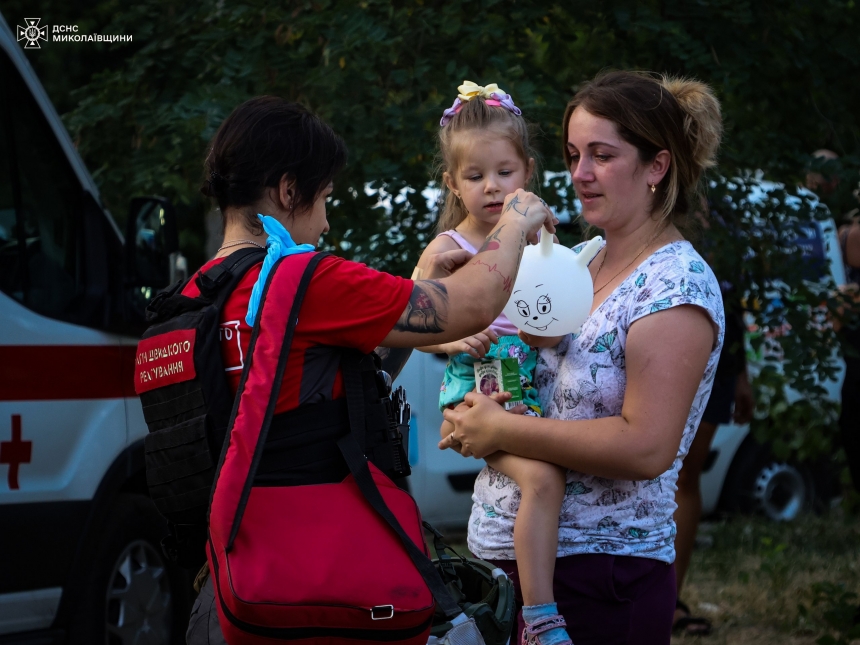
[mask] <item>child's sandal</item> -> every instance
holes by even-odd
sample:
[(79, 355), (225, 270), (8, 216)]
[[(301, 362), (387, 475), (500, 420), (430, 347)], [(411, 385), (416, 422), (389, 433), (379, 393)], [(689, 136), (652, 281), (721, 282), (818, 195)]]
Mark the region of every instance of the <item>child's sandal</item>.
[[(556, 614), (538, 620), (530, 625), (527, 624), (522, 632), (521, 645), (540, 645), (538, 635), (556, 628), (566, 628), (566, 622), (563, 616)], [(568, 639), (562, 642), (558, 645), (573, 645), (572, 640)]]

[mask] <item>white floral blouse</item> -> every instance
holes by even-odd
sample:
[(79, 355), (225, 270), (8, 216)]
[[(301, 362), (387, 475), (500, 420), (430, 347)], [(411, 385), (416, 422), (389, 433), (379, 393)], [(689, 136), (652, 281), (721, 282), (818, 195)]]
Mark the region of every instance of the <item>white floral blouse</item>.
[[(540, 351), (535, 380), (545, 417), (570, 420), (593, 419), (620, 415), (626, 387), (625, 352), (627, 335), (631, 325), (642, 316), (681, 305), (695, 305), (704, 308), (719, 330), (718, 339), (711, 353), (688, 417), (678, 452), (670, 470), (650, 481), (611, 480), (573, 471), (567, 472), (567, 486), (560, 516), (558, 557), (591, 553), (640, 556), (671, 563), (675, 559), (674, 540), (676, 530), (673, 518), (678, 472), (692, 442), (710, 394), (723, 340), (724, 310), (718, 282), (710, 268), (687, 241), (669, 243), (649, 256), (588, 318), (578, 335), (566, 337), (556, 348)], [(468, 537), (469, 549), (483, 559), (515, 559), (513, 540), (514, 521), (521, 497), (520, 490), (510, 478), (486, 466), (476, 480)]]

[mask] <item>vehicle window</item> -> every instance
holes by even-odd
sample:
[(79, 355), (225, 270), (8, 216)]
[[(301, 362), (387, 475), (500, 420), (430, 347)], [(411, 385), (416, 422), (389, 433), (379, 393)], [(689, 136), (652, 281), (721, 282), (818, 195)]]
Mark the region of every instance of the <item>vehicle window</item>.
[(0, 104), (0, 286), (3, 292), (40, 314), (76, 322), (76, 304), (85, 292), (82, 250), (83, 190), (43, 114), (8, 57), (0, 51), (0, 85), (5, 89)]
[(812, 281), (820, 281), (828, 274), (828, 267), (826, 250), (820, 225), (816, 222), (810, 222), (800, 227), (795, 243), (800, 252), (802, 265), (802, 274), (804, 279)]

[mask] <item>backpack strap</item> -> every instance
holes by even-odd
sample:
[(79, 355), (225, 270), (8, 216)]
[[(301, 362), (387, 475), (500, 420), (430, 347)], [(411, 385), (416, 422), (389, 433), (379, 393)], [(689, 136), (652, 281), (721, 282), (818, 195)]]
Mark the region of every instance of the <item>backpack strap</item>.
[[(329, 253), (309, 253), (283, 257), (276, 262), (269, 274), (263, 289), (262, 306), (254, 325), (244, 369), (236, 395), (210, 498), (210, 531), (212, 531), (214, 507), (217, 495), (220, 499), (219, 510), (223, 507), (223, 515), (219, 513), (218, 528), (225, 528), (228, 521), (230, 526), (228, 535), (222, 536), (226, 551), (230, 551), (238, 533), (275, 410), (296, 324), (303, 299), (316, 267)], [(242, 453), (243, 467), (227, 477), (231, 480), (218, 487), (225, 475), (222, 469), (227, 453), (233, 442), (233, 430), (241, 416), (240, 422), (260, 428), (246, 437), (237, 433), (235, 450)], [(282, 341), (278, 352), (255, 352), (261, 334), (269, 344)], [(284, 262), (304, 264), (301, 273), (279, 270)], [(273, 282), (278, 282), (278, 302), (270, 303), (267, 297)], [(283, 310), (292, 298), (288, 313)], [(265, 325), (261, 324), (264, 318), (269, 322)]]
[(250, 268), (262, 262), (266, 256), (266, 250), (257, 248), (243, 248), (231, 254), (223, 261), (197, 276), (196, 282), (202, 297), (213, 300), (216, 305), (220, 308)]
[(370, 471), (367, 459), (363, 452), (360, 444), (365, 428), (365, 409), (364, 396), (359, 365), (362, 355), (355, 351), (344, 351), (342, 355), (343, 378), (348, 406), (350, 432), (339, 439), (337, 444), (361, 492), (367, 501), (376, 512), (397, 534), (410, 558), (431, 592), (438, 606), (449, 620), (461, 614), (462, 610), (453, 599), (432, 562), (404, 530), (397, 519), (385, 502)]
[[(257, 248), (243, 248), (231, 254), (221, 262), (194, 277), (178, 282), (156, 295), (146, 308), (146, 319), (151, 325), (191, 311), (196, 311), (213, 303), (220, 308), (250, 268), (264, 260), (267, 251)], [(191, 280), (195, 280), (200, 292), (200, 296), (193, 298), (183, 295), (183, 291)]]

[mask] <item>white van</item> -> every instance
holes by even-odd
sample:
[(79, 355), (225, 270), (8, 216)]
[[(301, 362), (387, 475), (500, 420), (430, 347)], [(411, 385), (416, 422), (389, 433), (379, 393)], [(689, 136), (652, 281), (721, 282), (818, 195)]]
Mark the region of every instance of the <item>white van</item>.
[(0, 343), (0, 643), (154, 643), (181, 642), (187, 622), (190, 585), (187, 574), (167, 565), (158, 544), (166, 528), (147, 497), (142, 440), (147, 431), (132, 380), (134, 353), (144, 304), (153, 290), (167, 285), (180, 265), (172, 209), (164, 199), (135, 199), (125, 249), (123, 236), (101, 204), (98, 190), (5, 20), (0, 16)]
[[(827, 465), (800, 463), (776, 459), (768, 445), (759, 443), (750, 433), (749, 425), (729, 423), (718, 427), (711, 445), (711, 450), (701, 481), (704, 515), (718, 510), (732, 512), (757, 512), (776, 521), (794, 520), (801, 512), (822, 509), (827, 506), (838, 491), (834, 490), (834, 473)], [(799, 248), (798, 262), (806, 264), (820, 279), (829, 278), (837, 286), (845, 285), (845, 272), (834, 221), (830, 219), (803, 225), (803, 238), (796, 241)], [(842, 382), (844, 378), (844, 360), (837, 358), (838, 368), (835, 379), (819, 382), (830, 401), (840, 401)], [(782, 189), (782, 185), (759, 180), (749, 199), (754, 203), (764, 201), (770, 193)], [(762, 368), (766, 355), (761, 351), (757, 356), (747, 344), (748, 366), (751, 378)], [(814, 204), (818, 203), (817, 196), (802, 187), (798, 192)], [(787, 394), (788, 401), (797, 400), (800, 395), (791, 389)], [(786, 213), (796, 204), (796, 199), (788, 198)], [(751, 316), (747, 321), (752, 329)]]

